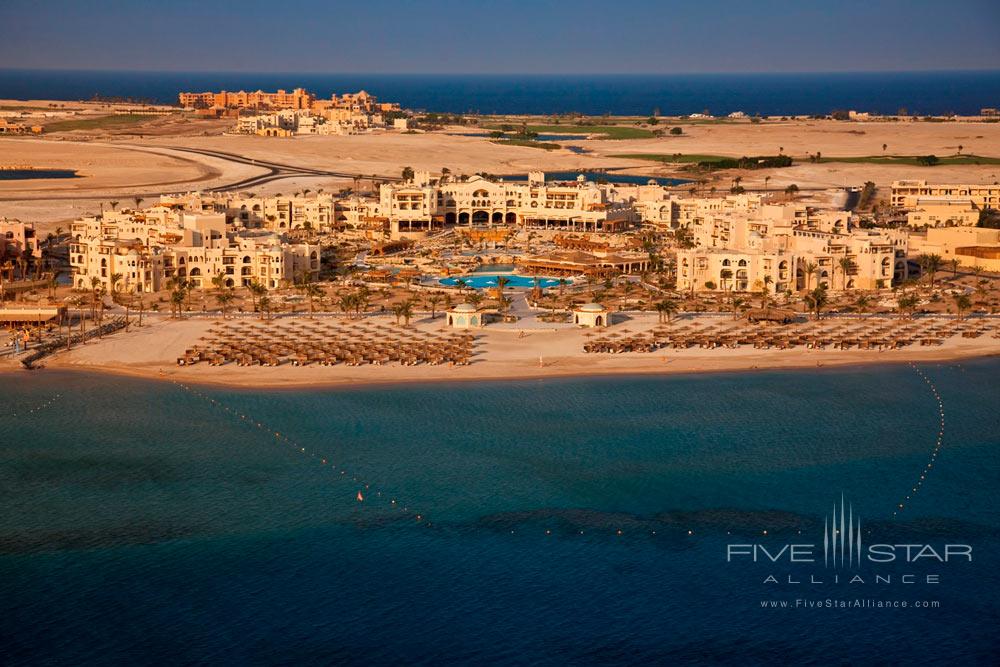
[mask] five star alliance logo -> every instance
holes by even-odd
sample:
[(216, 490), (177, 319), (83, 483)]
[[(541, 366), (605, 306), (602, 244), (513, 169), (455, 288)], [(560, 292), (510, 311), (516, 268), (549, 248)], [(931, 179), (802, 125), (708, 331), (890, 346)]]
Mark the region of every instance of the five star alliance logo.
[(855, 517), (852, 504), (846, 504), (842, 495), (839, 508), (835, 502), (831, 515), (824, 517), (823, 546), (825, 566), (837, 568), (847, 567), (854, 568), (861, 565), (862, 545), (861, 522), (860, 516)]

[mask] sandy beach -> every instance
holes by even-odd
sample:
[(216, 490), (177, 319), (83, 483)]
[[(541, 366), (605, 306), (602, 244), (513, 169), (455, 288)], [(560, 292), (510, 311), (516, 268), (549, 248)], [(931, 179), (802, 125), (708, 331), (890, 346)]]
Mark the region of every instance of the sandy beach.
[[(476, 331), (473, 362), (468, 366), (432, 365), (404, 366), (398, 364), (351, 366), (239, 366), (232, 363), (216, 367), (203, 363), (191, 366), (177, 366), (177, 358), (222, 320), (210, 317), (174, 320), (155, 315), (140, 327), (48, 357), (42, 367), (123, 374), (147, 378), (242, 387), (292, 388), (442, 381), (537, 379), (576, 376), (689, 373), (783, 369), (814, 369), (849, 365), (915, 362), (927, 363), (1000, 354), (1000, 342), (990, 334), (973, 339), (956, 336), (935, 347), (909, 346), (898, 350), (778, 349), (755, 349), (751, 347), (704, 349), (664, 349), (651, 353), (589, 354), (582, 351), (589, 331), (574, 328), (532, 329), (489, 327)], [(443, 318), (423, 318), (411, 324), (418, 331), (433, 333), (443, 331)], [(636, 333), (653, 328), (658, 323), (655, 315), (640, 315), (626, 324)], [(386, 325), (393, 324), (393, 317), (373, 318)], [(322, 323), (325, 319), (344, 320), (334, 316), (321, 316), (312, 321)], [(283, 322), (292, 323), (310, 318), (282, 318)]]

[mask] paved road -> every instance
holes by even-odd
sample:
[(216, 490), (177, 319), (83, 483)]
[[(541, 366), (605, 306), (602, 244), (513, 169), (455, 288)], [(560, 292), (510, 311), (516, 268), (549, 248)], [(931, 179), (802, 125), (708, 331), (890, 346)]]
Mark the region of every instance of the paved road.
[[(358, 174), (291, 165), (265, 160), (255, 159), (232, 153), (214, 150), (174, 146), (165, 146), (172, 150), (191, 153), (255, 167), (265, 169), (267, 173), (251, 177), (236, 182), (208, 189), (211, 191), (217, 191), (243, 189), (290, 177), (304, 176), (344, 178), (352, 179)], [(400, 181), (401, 177), (373, 175), (376, 180), (387, 181)]]
[[(237, 154), (220, 151), (176, 146), (162, 146), (162, 148), (174, 151), (188, 153), (263, 169), (265, 173), (215, 187), (202, 189), (208, 192), (228, 191), (248, 188), (287, 178), (304, 176), (353, 179), (358, 173), (340, 172), (292, 165), (250, 158)], [(67, 200), (85, 201), (107, 199), (111, 194), (98, 192), (94, 194), (67, 193), (63, 194), (51, 193), (32, 195), (0, 197), (0, 201)], [(157, 197), (165, 192), (171, 191), (168, 186), (173, 184), (165, 184), (157, 190), (129, 192), (130, 196), (138, 196), (146, 198)], [(115, 145), (114, 147), (156, 153), (155, 147)], [(399, 177), (374, 175), (375, 180), (391, 182), (403, 180)], [(365, 175), (366, 181), (372, 175)]]

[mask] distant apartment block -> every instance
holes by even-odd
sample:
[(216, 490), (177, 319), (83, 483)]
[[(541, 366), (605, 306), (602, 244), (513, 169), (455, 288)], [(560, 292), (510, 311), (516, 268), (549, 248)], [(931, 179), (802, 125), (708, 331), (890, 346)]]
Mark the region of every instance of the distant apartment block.
[(917, 207), (919, 199), (934, 198), (940, 199), (947, 198), (969, 200), (978, 208), (1000, 208), (1000, 184), (930, 184), (925, 180), (902, 180), (893, 182), (891, 186), (891, 203), (894, 207), (911, 209)]
[(335, 94), (328, 99), (317, 99), (314, 94), (302, 88), (296, 88), (290, 92), (282, 89), (272, 93), (259, 90), (252, 92), (243, 91), (233, 92), (228, 91), (212, 92), (181, 92), (178, 97), (180, 105), (187, 108), (204, 109), (253, 109), (276, 110), (312, 110), (318, 112), (334, 110), (344, 110), (356, 114), (373, 114), (400, 110), (399, 103), (380, 103), (376, 97), (363, 90), (356, 93), (346, 93), (339, 96)]

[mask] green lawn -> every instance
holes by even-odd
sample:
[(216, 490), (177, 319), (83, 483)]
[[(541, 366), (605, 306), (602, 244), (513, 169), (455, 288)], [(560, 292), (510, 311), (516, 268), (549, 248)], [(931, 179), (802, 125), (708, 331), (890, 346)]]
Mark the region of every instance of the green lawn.
[(0, 111), (58, 111), (63, 112), (68, 111), (79, 110), (79, 107), (57, 107), (59, 108), (43, 106), (21, 105), (0, 105)]
[(114, 115), (74, 120), (55, 121), (44, 126), (45, 132), (62, 132), (76, 130), (113, 129), (135, 125), (163, 117), (158, 115), (125, 114), (121, 115)]
[(676, 164), (683, 164), (705, 162), (715, 162), (727, 159), (734, 159), (723, 156), (703, 154), (668, 154), (646, 153), (631, 153), (629, 154), (613, 154), (608, 157), (631, 159), (648, 160)]
[[(894, 164), (914, 166), (920, 165), (917, 160), (919, 156), (879, 155), (873, 156), (837, 157), (823, 156), (819, 161), (823, 163), (832, 162), (868, 164)], [(972, 155), (954, 155), (950, 156), (937, 156), (939, 160), (938, 165), (995, 165), (1000, 164), (1000, 158)]]
[[(587, 125), (559, 124), (557, 125), (527, 125), (528, 131), (540, 134), (602, 134), (607, 139), (625, 139), (650, 138), (654, 136), (652, 131), (640, 128), (621, 125)], [(483, 126), (485, 130), (501, 130), (501, 124)], [(515, 132), (521, 127), (517, 124), (509, 123), (515, 128)]]
[[(684, 164), (704, 162), (715, 162), (724, 159), (733, 159), (716, 155), (694, 154), (636, 153), (614, 154), (608, 157), (655, 161), (674, 164)], [(919, 156), (877, 155), (873, 156), (837, 157), (823, 156), (819, 161), (823, 163), (891, 164), (917, 166)], [(991, 157), (972, 155), (955, 155), (951, 156), (938, 156), (939, 161), (938, 165), (1000, 165), (1000, 157)], [(797, 164), (807, 164), (809, 159), (797, 159)]]

